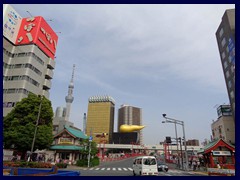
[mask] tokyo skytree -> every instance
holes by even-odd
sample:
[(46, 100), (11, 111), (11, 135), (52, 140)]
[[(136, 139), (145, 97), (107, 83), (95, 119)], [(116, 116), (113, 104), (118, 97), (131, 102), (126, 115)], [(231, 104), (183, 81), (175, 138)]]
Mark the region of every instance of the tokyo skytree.
[(70, 112), (71, 108), (71, 103), (72, 103), (74, 99), (73, 94), (73, 90), (74, 86), (73, 82), (75, 67), (75, 63), (73, 66), (72, 77), (70, 83), (68, 87), (68, 94), (65, 98), (66, 102), (66, 109), (65, 120), (68, 121), (69, 121)]

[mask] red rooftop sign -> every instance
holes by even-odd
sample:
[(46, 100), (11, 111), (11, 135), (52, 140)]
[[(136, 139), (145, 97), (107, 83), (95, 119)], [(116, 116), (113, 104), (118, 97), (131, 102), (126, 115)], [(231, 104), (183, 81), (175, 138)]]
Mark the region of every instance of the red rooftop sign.
[(23, 18), (22, 21), (18, 35), (16, 41), (16, 45), (32, 44), (36, 44), (42, 51), (46, 53), (47, 56), (53, 59), (54, 59), (57, 45), (58, 37), (56, 34), (43, 18), (44, 17), (39, 16), (35, 17)]

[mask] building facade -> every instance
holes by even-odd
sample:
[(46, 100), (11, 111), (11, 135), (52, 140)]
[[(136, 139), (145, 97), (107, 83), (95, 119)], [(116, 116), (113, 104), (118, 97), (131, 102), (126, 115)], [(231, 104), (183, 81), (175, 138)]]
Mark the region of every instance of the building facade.
[[(128, 125), (142, 125), (142, 109), (137, 107), (126, 105), (122, 105), (118, 111), (118, 132), (120, 132), (120, 126), (125, 124)], [(142, 130), (140, 130), (138, 134), (138, 142), (139, 144), (143, 144), (143, 139)]]
[(235, 9), (228, 9), (230, 10), (226, 10), (222, 18), (222, 20), (216, 32), (216, 37), (218, 45), (219, 52), (221, 60), (223, 72), (224, 73), (225, 81), (231, 106), (234, 119), (235, 121)]
[(81, 159), (82, 154), (80, 152), (81, 149), (84, 149), (84, 145), (81, 143), (84, 140), (88, 139), (88, 137), (84, 135), (82, 131), (79, 129), (74, 127), (64, 126), (64, 129), (63, 129), (54, 136), (54, 141), (52, 145), (50, 146), (50, 150), (54, 151), (54, 159), (56, 163), (63, 162), (65, 162), (69, 164), (75, 164), (77, 160)]
[(99, 144), (103, 143), (105, 144), (112, 143), (112, 137), (114, 126), (114, 120), (115, 102), (113, 98), (109, 96), (94, 96), (89, 98), (88, 109), (87, 117), (86, 130), (86, 134), (93, 137), (93, 141), (94, 141)]
[(54, 57), (55, 56), (58, 37), (53, 30), (41, 16), (33, 17), (23, 18), (9, 5), (4, 5), (3, 8), (3, 116), (5, 117), (16, 105), (16, 103), (27, 97), (30, 92), (38, 95), (42, 95), (49, 99), (49, 93), (51, 86), (51, 81), (53, 77), (53, 72), (55, 65)]
[[(187, 140), (186, 143), (187, 146), (199, 146), (199, 140), (195, 139), (190, 139), (192, 140)], [(183, 142), (183, 144), (184, 144), (184, 143)]]
[(235, 125), (233, 117), (231, 112), (231, 108), (230, 105), (222, 105), (217, 108), (218, 115), (218, 119), (211, 124), (212, 135), (212, 139), (216, 140), (217, 139), (222, 139), (228, 143), (233, 144), (235, 144)]

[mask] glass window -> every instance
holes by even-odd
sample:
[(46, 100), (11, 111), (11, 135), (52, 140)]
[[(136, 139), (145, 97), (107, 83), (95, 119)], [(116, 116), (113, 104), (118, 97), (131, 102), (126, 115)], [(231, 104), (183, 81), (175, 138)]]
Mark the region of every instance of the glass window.
[(226, 43), (226, 38), (224, 37), (221, 42), (222, 47), (224, 47), (224, 46)]
[(229, 71), (226, 71), (226, 77), (229, 78), (230, 74), (229, 75)]
[(231, 99), (235, 98), (234, 97), (234, 92), (232, 91), (231, 90), (230, 95)]
[(224, 61), (224, 69), (226, 69), (228, 65), (227, 61)]
[(230, 79), (228, 82), (228, 88), (231, 88), (232, 87), (232, 83)]
[(224, 32), (223, 28), (222, 27), (219, 33), (219, 37), (221, 38)]
[(223, 60), (226, 56), (224, 50), (221, 55), (222, 57)]

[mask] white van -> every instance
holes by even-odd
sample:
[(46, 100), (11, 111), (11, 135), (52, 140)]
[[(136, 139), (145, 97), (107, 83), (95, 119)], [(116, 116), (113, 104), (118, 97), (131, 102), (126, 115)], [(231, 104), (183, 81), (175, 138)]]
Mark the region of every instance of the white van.
[(135, 158), (133, 162), (133, 173), (134, 177), (136, 175), (146, 176), (147, 175), (157, 176), (158, 175), (157, 162), (156, 158), (153, 156), (141, 156), (136, 158)]

